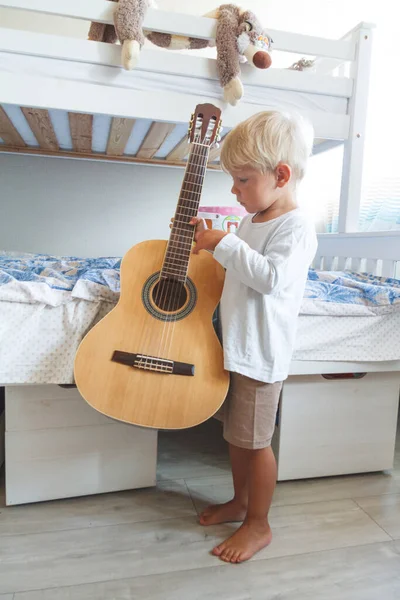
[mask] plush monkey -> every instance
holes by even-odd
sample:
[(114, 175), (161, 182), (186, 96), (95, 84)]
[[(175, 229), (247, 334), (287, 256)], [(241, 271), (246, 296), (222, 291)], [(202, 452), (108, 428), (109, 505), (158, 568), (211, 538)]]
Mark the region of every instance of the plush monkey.
[[(265, 69), (270, 67), (271, 63), (270, 49), (272, 41), (253, 12), (243, 10), (234, 4), (224, 4), (205, 16), (217, 19), (217, 29), (215, 43), (217, 50), (217, 66), (220, 83), (224, 90), (224, 100), (234, 106), (243, 95), (243, 88), (240, 78), (240, 62), (246, 62), (258, 68)], [(130, 70), (136, 66), (145, 37), (157, 46), (170, 49), (201, 49), (215, 44), (205, 40), (154, 32), (143, 32), (142, 25), (148, 8), (155, 5), (153, 0), (119, 0), (114, 19), (116, 33), (122, 47), (121, 61), (124, 68)], [(101, 41), (113, 41), (111, 33), (107, 28), (113, 26), (104, 26), (97, 24), (92, 24), (88, 39), (99, 39), (98, 30), (102, 36)]]

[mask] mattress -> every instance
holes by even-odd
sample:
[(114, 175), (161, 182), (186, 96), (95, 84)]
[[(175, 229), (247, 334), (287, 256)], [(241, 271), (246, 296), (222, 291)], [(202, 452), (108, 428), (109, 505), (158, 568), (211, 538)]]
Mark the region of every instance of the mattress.
[[(48, 383), (73, 384), (73, 364), (78, 345), (88, 330), (109, 312), (118, 301), (120, 288), (120, 258), (82, 258), (0, 252), (0, 384), (7, 385), (27, 383), (36, 384)], [(400, 281), (346, 272), (318, 272), (310, 269), (298, 323), (297, 339), (293, 359), (299, 361), (380, 362), (400, 360)]]
[(88, 330), (93, 326), (113, 308), (119, 297), (119, 258), (78, 258), (0, 251), (0, 384), (46, 383), (73, 384), (73, 364), (78, 345)]
[[(111, 310), (115, 304), (111, 302), (93, 302), (75, 299), (68, 303), (53, 307), (39, 304), (0, 302), (0, 385), (23, 384), (70, 384), (74, 383), (73, 372), (74, 357), (79, 344), (85, 333)], [(344, 317), (300, 315), (298, 321), (298, 329), (293, 359), (300, 361), (333, 361), (368, 362), (400, 360), (400, 313), (384, 315), (373, 319), (366, 317)]]

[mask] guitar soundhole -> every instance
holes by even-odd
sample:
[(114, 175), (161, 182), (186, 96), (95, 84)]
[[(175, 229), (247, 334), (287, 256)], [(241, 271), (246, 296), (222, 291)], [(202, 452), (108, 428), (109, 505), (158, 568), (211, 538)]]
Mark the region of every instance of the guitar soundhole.
[(152, 293), (152, 298), (155, 305), (161, 310), (169, 313), (177, 312), (184, 306), (187, 301), (187, 292), (184, 285), (180, 282), (170, 279), (161, 279), (154, 287)]
[(160, 279), (160, 271), (151, 275), (146, 281), (142, 290), (142, 299), (145, 309), (155, 318), (167, 322), (174, 322), (185, 318), (194, 310), (197, 300), (197, 293), (196, 288), (192, 280), (188, 276), (185, 285), (172, 279)]

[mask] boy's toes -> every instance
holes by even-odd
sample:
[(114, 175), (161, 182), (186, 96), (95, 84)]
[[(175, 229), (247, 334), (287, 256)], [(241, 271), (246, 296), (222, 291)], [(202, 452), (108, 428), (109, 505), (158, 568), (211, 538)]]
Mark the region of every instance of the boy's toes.
[(230, 549), (226, 549), (228, 550), (223, 551), (220, 556), (221, 559), (226, 562), (230, 562), (231, 560), (232, 552)]
[(217, 546), (213, 548), (212, 553), (212, 554), (216, 556), (220, 556), (223, 551), (223, 547), (221, 546)]
[(233, 555), (231, 559), (231, 562), (235, 563), (240, 562), (239, 558), (240, 556), (240, 552), (236, 551)]

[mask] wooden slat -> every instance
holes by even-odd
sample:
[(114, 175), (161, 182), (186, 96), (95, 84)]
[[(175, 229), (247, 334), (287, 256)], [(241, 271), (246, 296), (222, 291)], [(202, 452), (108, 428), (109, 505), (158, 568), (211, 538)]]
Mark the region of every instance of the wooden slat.
[[(62, 79), (62, 93), (60, 93), (60, 81), (55, 77), (43, 77), (25, 74), (23, 78), (19, 73), (11, 73), (0, 69), (0, 102), (4, 104), (25, 105), (63, 110), (72, 112), (119, 116), (124, 118), (149, 119), (161, 122), (187, 123), (194, 108), (199, 103), (199, 96), (189, 92), (185, 94), (163, 90), (161, 103), (159, 94), (153, 90), (130, 90), (128, 80), (133, 74), (121, 70), (118, 75), (121, 87), (109, 85), (110, 73), (107, 67), (99, 67), (94, 76), (92, 64), (82, 63), (79, 70), (86, 81)], [(313, 123), (316, 138), (344, 140), (348, 138), (350, 119), (349, 115), (306, 109), (301, 113)], [(223, 110), (224, 128), (230, 129), (260, 110), (260, 106), (246, 102), (240, 103), (233, 109), (227, 109), (221, 98), (214, 98), (212, 103)], [(35, 66), (47, 68), (52, 63), (56, 76), (57, 70), (52, 61), (35, 60)], [(105, 52), (109, 50), (108, 45), (121, 53), (117, 46), (102, 43)], [(288, 104), (278, 102), (275, 108), (288, 108)], [(99, 44), (98, 42), (86, 42), (89, 46)], [(158, 55), (158, 65), (160, 65), (160, 51), (155, 51)], [(2, 33), (0, 29), (0, 52), (2, 43)], [(196, 67), (192, 65), (192, 73), (197, 72)], [(174, 55), (174, 61), (179, 56), (174, 53), (166, 53)], [(72, 39), (68, 39), (68, 47)], [(304, 74), (297, 71), (298, 76)], [(126, 87), (122, 86), (126, 80)]]
[(29, 125), (41, 148), (53, 150), (55, 151), (59, 149), (59, 146), (48, 111), (44, 109), (22, 108), (22, 111)]
[(94, 115), (74, 113), (69, 113), (69, 120), (71, 136), (74, 150), (77, 152), (87, 153), (91, 153), (92, 149), (92, 138), (93, 116)]
[(0, 138), (2, 138), (5, 144), (12, 146), (20, 147), (24, 147), (26, 145), (23, 139), (16, 129), (6, 113), (0, 105)]
[(133, 128), (135, 121), (134, 119), (130, 119), (114, 117), (111, 125), (106, 154), (113, 156), (119, 156), (123, 155), (127, 143)]
[(159, 123), (153, 122), (139, 150), (136, 155), (137, 158), (144, 158), (151, 159), (158, 151), (165, 140), (175, 127), (175, 124), (171, 123)]
[[(168, 161), (164, 159), (145, 159), (127, 155), (119, 156), (111, 156), (102, 153), (90, 154), (80, 152), (68, 151), (55, 151), (40, 149), (40, 148), (8, 146), (4, 144), (5, 145), (0, 145), (0, 152), (7, 153), (27, 155), (47, 156), (63, 158), (69, 158), (78, 159), (83, 158), (93, 160), (97, 160), (109, 162), (115, 162), (139, 164), (145, 164), (157, 166), (172, 167), (185, 167), (187, 163), (178, 161), (174, 162)], [(208, 164), (208, 170), (220, 170), (219, 164)]]
[(166, 159), (169, 163), (169, 161), (175, 162), (173, 161), (180, 161), (184, 159), (188, 154), (190, 149), (190, 145), (188, 142), (188, 138), (186, 135), (175, 147), (167, 156)]

